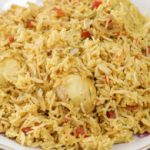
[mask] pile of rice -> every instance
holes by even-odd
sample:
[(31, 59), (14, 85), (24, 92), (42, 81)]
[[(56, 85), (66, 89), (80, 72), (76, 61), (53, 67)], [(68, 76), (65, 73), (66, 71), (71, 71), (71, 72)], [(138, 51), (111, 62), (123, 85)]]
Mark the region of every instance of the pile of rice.
[(42, 6), (30, 3), (28, 7), (15, 6), (0, 15), (0, 133), (5, 134), (9, 139), (14, 139), (20, 144), (33, 147), (40, 147), (45, 150), (110, 150), (115, 143), (129, 142), (135, 134), (146, 134), (150, 133), (150, 38), (150, 19), (142, 14), (133, 6), (129, 0), (49, 0), (45, 0)]

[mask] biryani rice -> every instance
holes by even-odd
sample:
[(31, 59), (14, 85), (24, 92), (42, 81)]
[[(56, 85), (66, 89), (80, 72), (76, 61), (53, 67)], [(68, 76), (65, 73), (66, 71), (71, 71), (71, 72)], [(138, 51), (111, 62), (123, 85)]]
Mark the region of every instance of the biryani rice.
[(128, 142), (132, 140), (133, 135), (137, 134), (150, 133), (150, 29), (150, 19), (142, 15), (136, 7), (128, 0), (105, 0), (101, 1), (83, 0), (45, 0), (42, 7), (30, 2), (27, 8), (14, 5), (8, 11), (4, 12), (0, 15), (0, 132), (5, 134), (9, 139), (14, 139), (20, 144), (33, 147), (40, 147), (45, 150), (59, 149), (62, 150), (77, 150), (81, 149), (88, 150), (110, 150), (114, 144)]

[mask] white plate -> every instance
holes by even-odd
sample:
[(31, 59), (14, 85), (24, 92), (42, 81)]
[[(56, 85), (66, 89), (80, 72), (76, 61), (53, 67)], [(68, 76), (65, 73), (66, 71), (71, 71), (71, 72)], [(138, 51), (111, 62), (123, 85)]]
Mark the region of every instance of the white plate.
[[(113, 148), (113, 150), (146, 150), (145, 146), (146, 146), (150, 145), (150, 136), (149, 136), (142, 139), (136, 138), (135, 137), (133, 141), (129, 142), (131, 143), (115, 145)], [(36, 150), (38, 149), (29, 148), (22, 146), (16, 143), (16, 142), (9, 139), (1, 135), (0, 136), (0, 147), (6, 150)], [(12, 4), (16, 4), (24, 6), (25, 5), (27, 1), (34, 2), (40, 5), (42, 4), (41, 1), (42, 0), (0, 0), (0, 8), (1, 10), (5, 10), (9, 8)], [(150, 0), (132, 0), (135, 5), (138, 6), (141, 11), (145, 13), (149, 13), (150, 15)], [(150, 149), (150, 146), (149, 147)]]

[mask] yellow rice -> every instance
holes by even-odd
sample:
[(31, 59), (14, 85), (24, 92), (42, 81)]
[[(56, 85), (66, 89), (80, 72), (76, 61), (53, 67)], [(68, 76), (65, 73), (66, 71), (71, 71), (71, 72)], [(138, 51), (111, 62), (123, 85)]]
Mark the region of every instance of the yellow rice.
[(0, 132), (5, 134), (9, 139), (14, 139), (19, 143), (26, 146), (35, 147), (40, 147), (45, 150), (110, 150), (114, 144), (128, 142), (132, 140), (133, 135), (137, 134), (150, 133), (150, 29), (150, 19), (142, 15), (134, 5), (128, 0), (103, 0), (98, 8), (91, 8), (93, 0), (45, 0), (41, 6), (29, 3), (27, 8), (19, 6), (13, 6), (7, 11), (0, 15)]

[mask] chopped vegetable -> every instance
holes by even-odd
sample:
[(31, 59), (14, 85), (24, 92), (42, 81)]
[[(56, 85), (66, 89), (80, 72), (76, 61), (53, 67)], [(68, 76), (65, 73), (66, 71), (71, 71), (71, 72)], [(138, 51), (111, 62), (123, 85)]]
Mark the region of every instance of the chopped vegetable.
[(137, 110), (138, 106), (139, 105), (127, 105), (127, 110), (132, 111), (133, 111)]
[(10, 45), (12, 43), (15, 41), (14, 36), (9, 36), (8, 40)]
[(142, 133), (144, 134), (140, 134), (136, 135), (140, 138), (142, 138), (146, 137), (150, 135), (150, 133), (146, 132)]
[(121, 33), (119, 31), (115, 33), (116, 37), (119, 37)]
[(83, 127), (82, 126), (78, 126), (80, 127), (77, 127), (76, 132), (75, 130), (76, 137), (80, 137), (81, 136), (86, 137), (87, 135)]
[(94, 0), (92, 4), (92, 9), (96, 9), (103, 3), (99, 0)]
[(32, 130), (31, 127), (25, 127), (27, 128), (23, 128), (22, 131), (26, 134)]
[(149, 46), (146, 51), (146, 55), (149, 56), (150, 54), (150, 46)]
[(60, 18), (66, 15), (65, 14), (62, 10), (63, 9), (58, 8), (54, 8), (54, 9), (56, 13), (56, 17)]
[(83, 38), (91, 38), (92, 35), (91, 34), (88, 30), (84, 29), (83, 31), (82, 29), (81, 36)]
[(27, 20), (26, 27), (29, 28), (33, 28), (34, 26), (32, 21), (30, 19), (28, 22)]
[(114, 110), (109, 110), (111, 111), (107, 111), (106, 116), (107, 114), (107, 117), (111, 119), (115, 119), (116, 118), (116, 114)]

